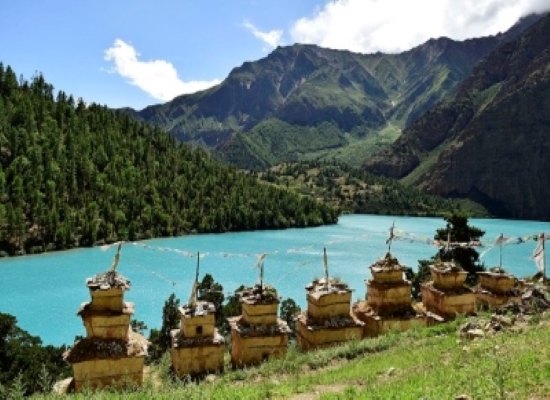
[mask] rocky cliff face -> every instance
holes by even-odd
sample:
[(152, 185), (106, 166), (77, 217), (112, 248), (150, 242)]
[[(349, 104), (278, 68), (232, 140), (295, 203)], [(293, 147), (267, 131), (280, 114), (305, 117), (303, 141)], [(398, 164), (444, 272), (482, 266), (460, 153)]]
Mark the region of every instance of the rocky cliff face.
[(550, 16), (546, 16), (516, 40), (502, 45), (476, 66), (472, 74), (461, 86), (454, 99), (431, 110), (414, 123), (389, 150), (367, 161), (364, 166), (368, 171), (404, 179), (407, 183), (416, 184), (435, 194), (453, 197), (465, 197), (480, 202), (498, 215), (505, 217), (550, 220), (550, 209), (545, 205), (550, 192), (550, 165), (548, 158), (550, 147)]

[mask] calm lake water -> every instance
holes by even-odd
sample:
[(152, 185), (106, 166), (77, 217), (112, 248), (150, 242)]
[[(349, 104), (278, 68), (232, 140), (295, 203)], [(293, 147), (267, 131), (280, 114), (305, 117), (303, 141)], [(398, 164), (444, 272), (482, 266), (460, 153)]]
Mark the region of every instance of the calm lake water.
[[(314, 228), (203, 235), (151, 240), (123, 246), (118, 271), (132, 281), (132, 287), (125, 295), (125, 300), (135, 303), (135, 318), (144, 321), (149, 328), (160, 328), (163, 304), (172, 292), (183, 302), (187, 301), (194, 276), (196, 259), (184, 254), (200, 252), (205, 254), (200, 263), (200, 276), (209, 273), (223, 285), (226, 296), (242, 284), (251, 285), (258, 280), (258, 272), (254, 267), (258, 253), (269, 253), (265, 261), (265, 281), (277, 288), (282, 298), (291, 297), (302, 307), (306, 306), (304, 287), (313, 279), (323, 275), (322, 247), (327, 248), (330, 275), (342, 278), (354, 289), (353, 301), (363, 299), (366, 291), (364, 280), (370, 276), (369, 265), (383, 256), (387, 250), (385, 243), (389, 228), (395, 220), (396, 230), (432, 238), (436, 229), (446, 226), (441, 218), (427, 218), (357, 215), (341, 216), (337, 225)], [(72, 344), (75, 336), (86, 334), (81, 319), (75, 315), (81, 303), (89, 300), (89, 293), (85, 283), (86, 278), (109, 269), (117, 247), (105, 249), (91, 248), (0, 260), (0, 312), (16, 315), (20, 327), (41, 338), (47, 344)], [(479, 219), (469, 222), (487, 232), (481, 241), (488, 247), (501, 232), (506, 236), (524, 236), (550, 230), (550, 224), (536, 221), (490, 220)], [(529, 258), (536, 244), (533, 240), (528, 243), (503, 247), (503, 266), (518, 277), (533, 275), (536, 271), (535, 264)], [(416, 268), (417, 260), (431, 257), (437, 250), (435, 246), (408, 241), (394, 241), (392, 252), (402, 264)], [(498, 265), (499, 251), (495, 247), (483, 259), (488, 267)]]

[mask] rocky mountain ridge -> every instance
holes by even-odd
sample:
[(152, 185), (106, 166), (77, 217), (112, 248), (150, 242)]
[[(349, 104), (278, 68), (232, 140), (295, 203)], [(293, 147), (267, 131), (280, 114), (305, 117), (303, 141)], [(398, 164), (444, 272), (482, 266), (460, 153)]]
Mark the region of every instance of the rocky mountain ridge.
[[(398, 54), (358, 54), (347, 51), (331, 50), (312, 45), (296, 45), (278, 48), (264, 58), (254, 62), (246, 62), (234, 69), (221, 84), (202, 92), (178, 97), (167, 103), (148, 107), (140, 111), (128, 109), (123, 110), (135, 118), (159, 125), (180, 140), (200, 145), (218, 154), (220, 158), (241, 167), (262, 168), (284, 160), (322, 156), (347, 147), (352, 140), (369, 147), (370, 142), (378, 143), (377, 139), (369, 141), (365, 140), (391, 124), (398, 130), (413, 122), (431, 107), (455, 91), (459, 83), (469, 75), (475, 64), (501, 43), (514, 37), (533, 22), (537, 17), (530, 17), (519, 22), (508, 32), (489, 37), (459, 41), (446, 38), (432, 39), (414, 49)], [(301, 142), (305, 142), (309, 145), (304, 150)], [(352, 156), (365, 156), (356, 152)]]
[(431, 193), (451, 197), (461, 197), (476, 200), (500, 217), (550, 220), (550, 212), (544, 203), (550, 192), (547, 182), (550, 177), (550, 165), (547, 159), (550, 147), (550, 16), (546, 16), (519, 37), (498, 47), (474, 68), (471, 76), (461, 85), (453, 99), (430, 110), (403, 132), (402, 136), (387, 150), (368, 160), (364, 165), (367, 171), (395, 178), (403, 178), (404, 182), (422, 187)]

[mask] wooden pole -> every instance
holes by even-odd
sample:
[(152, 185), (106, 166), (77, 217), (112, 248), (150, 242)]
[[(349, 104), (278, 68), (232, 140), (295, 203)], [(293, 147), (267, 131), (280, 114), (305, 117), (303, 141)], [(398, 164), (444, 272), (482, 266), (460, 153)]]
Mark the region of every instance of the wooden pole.
[(499, 238), (499, 267), (502, 268), (502, 249), (503, 235), (502, 232)]
[(394, 235), (395, 221), (394, 221), (391, 226), (389, 232), (389, 237), (387, 241), (388, 247), (388, 253), (391, 253), (391, 249), (392, 241), (394, 237)]
[(122, 240), (118, 245), (117, 252), (115, 255), (111, 268), (111, 271), (116, 271), (119, 261), (121, 252)]
[(543, 282), (547, 281), (546, 280), (546, 264), (545, 245), (545, 235), (543, 232), (541, 235), (542, 244), (541, 242), (542, 247), (543, 257), (542, 263), (543, 261)]
[(325, 281), (325, 285), (328, 289), (329, 284), (329, 280), (328, 265), (327, 255), (326, 250), (326, 246), (324, 249), (324, 263)]
[(260, 284), (261, 292), (263, 295), (263, 289), (264, 271), (264, 266), (263, 261), (262, 259), (260, 266)]

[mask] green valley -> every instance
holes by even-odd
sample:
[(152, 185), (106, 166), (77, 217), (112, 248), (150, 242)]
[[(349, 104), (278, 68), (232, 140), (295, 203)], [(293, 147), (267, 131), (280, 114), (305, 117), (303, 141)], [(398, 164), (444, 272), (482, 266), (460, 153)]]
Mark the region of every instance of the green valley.
[(263, 172), (253, 173), (260, 179), (280, 187), (286, 187), (337, 209), (342, 213), (359, 213), (395, 215), (434, 216), (449, 215), (453, 213), (460, 213), (467, 216), (476, 217), (489, 217), (490, 215), (484, 208), (471, 201), (465, 200), (445, 199), (441, 197), (429, 195), (418, 189), (401, 184), (395, 180), (377, 176), (367, 173), (362, 170), (335, 163), (304, 162), (279, 164)]

